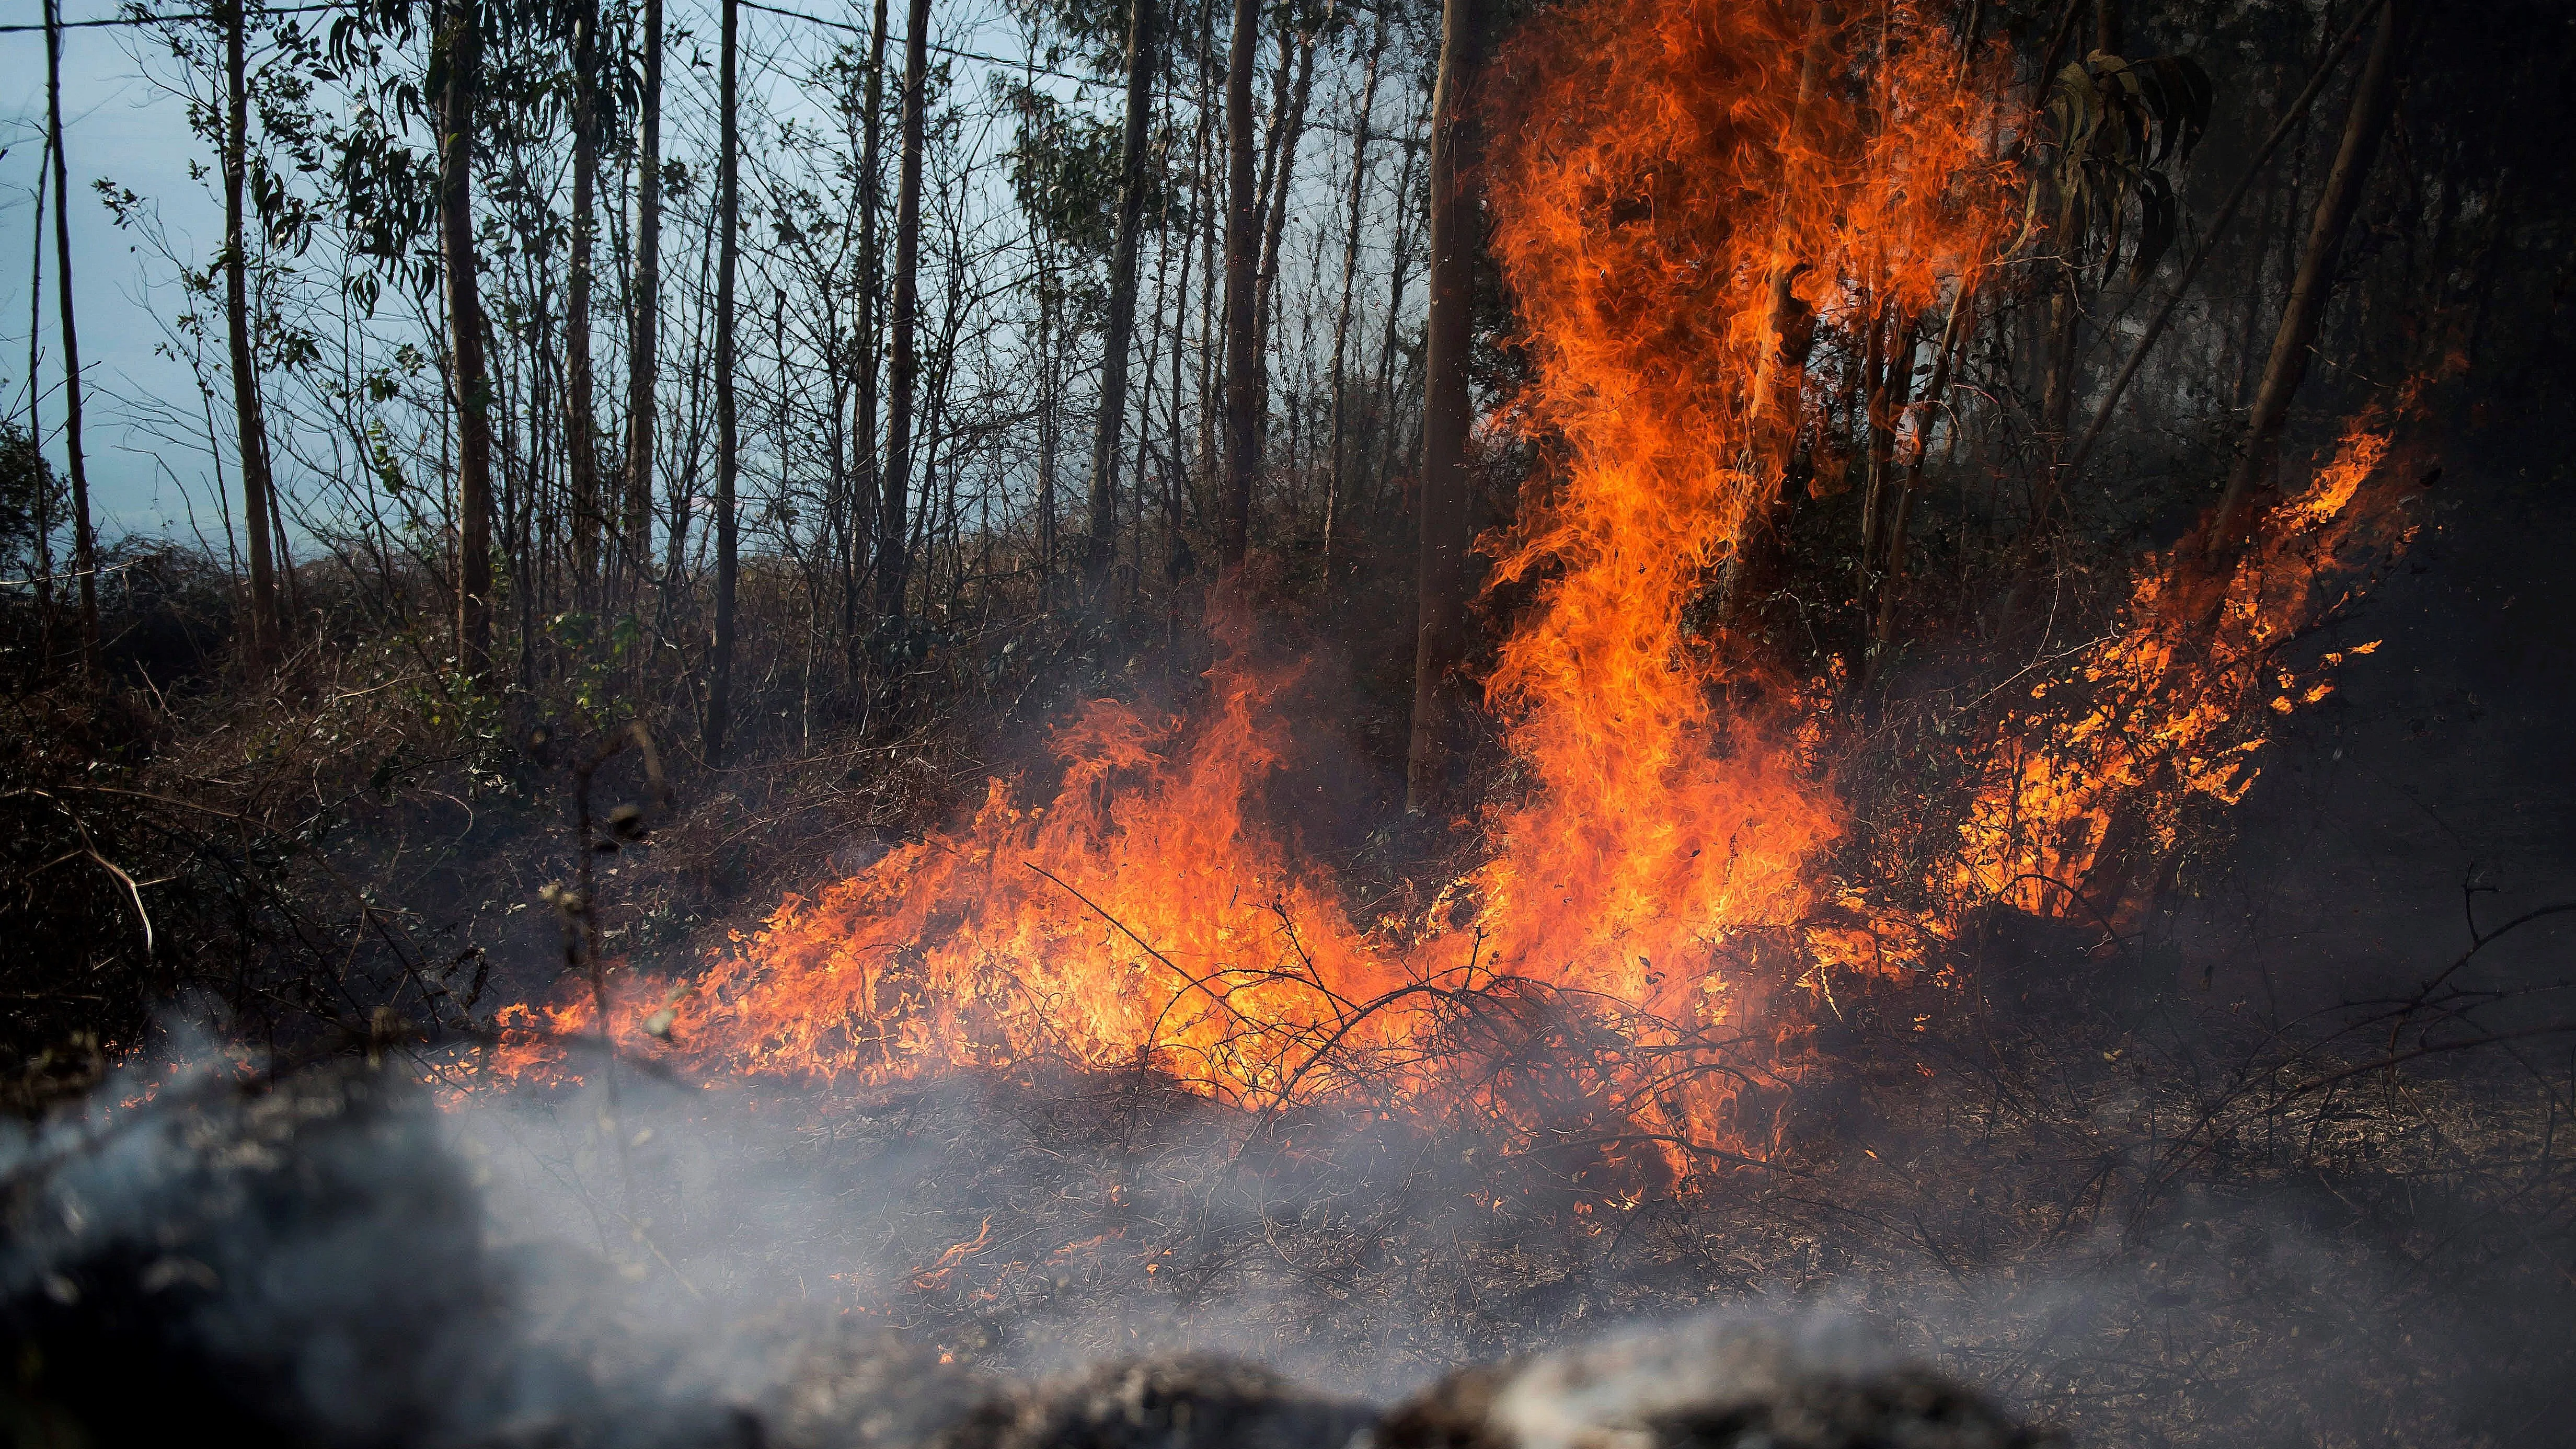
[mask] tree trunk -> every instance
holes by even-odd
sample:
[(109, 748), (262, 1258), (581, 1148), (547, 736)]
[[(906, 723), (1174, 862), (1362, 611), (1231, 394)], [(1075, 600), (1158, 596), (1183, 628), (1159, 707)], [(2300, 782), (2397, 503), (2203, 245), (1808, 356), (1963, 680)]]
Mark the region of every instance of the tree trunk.
[[(845, 566), (843, 621), (844, 648), (855, 662), (860, 640), (856, 619), (864, 550), (860, 538), (873, 538), (882, 475), (878, 446), (882, 266), (879, 219), (882, 103), (888, 0), (874, 0), (869, 54), (859, 183), (860, 221), (860, 285), (854, 443), (858, 465), (853, 482), (853, 539)], [(857, 528), (862, 500), (869, 528), (863, 533)]]
[(622, 524), (624, 565), (639, 581), (650, 569), (657, 409), (661, 206), (661, 109), (663, 41), (663, 0), (643, 0), (643, 51), (641, 68), (633, 311), (630, 344), (627, 453)]
[(475, 0), (450, 0), (440, 41), (447, 49), (446, 80), (438, 103), (441, 136), (439, 218), (446, 281), (458, 439), (457, 507), (459, 516), (457, 666), (480, 684), (488, 679), (493, 579), (491, 565), (492, 525), (489, 396), (482, 311), (479, 298), (471, 187), (475, 91), (481, 43)]
[(224, 272), (227, 333), (242, 492), (249, 578), (248, 641), (253, 668), (264, 668), (275, 659), (282, 631), (271, 542), (269, 461), (249, 312), (244, 211), (247, 159), (246, 0), (230, 0), (222, 15), (225, 31), (227, 104), (223, 165), (225, 216)]
[(1471, 496), (1467, 449), (1473, 417), (1469, 374), (1475, 265), (1482, 241), (1478, 199), (1481, 138), (1469, 94), (1477, 76), (1480, 21), (1477, 0), (1445, 0), (1434, 108), (1430, 178), (1430, 308), (1427, 322), (1423, 450), (1418, 519), (1417, 641), (1407, 780), (1407, 810), (1421, 815), (1436, 807), (1457, 742), (1462, 711), (1455, 671), (1465, 657), (1467, 556), (1472, 539)]
[[(2121, 370), (2104, 389), (2088, 427), (2069, 456), (2068, 467), (2079, 467), (2107, 426), (2114, 409), (2235, 218), (2252, 185), (2277, 149), (2295, 128), (2371, 15), (2374, 7), (2357, 12), (2343, 33), (2330, 45), (2307, 84), (2287, 108), (2247, 163), (2244, 171), (2211, 220), (2202, 229), (2201, 240), (2172, 289), (2135, 342)], [(2262, 250), (2255, 246), (2254, 279), (2247, 284), (2246, 333), (2251, 334), (2261, 299)], [(2229, 397), (2241, 399), (2244, 389), (2244, 355), (2251, 352), (2250, 338), (2240, 353), (2237, 383)]]
[(66, 421), (64, 434), (74, 515), (75, 559), (80, 601), (80, 647), (83, 670), (94, 683), (100, 678), (98, 611), (96, 597), (96, 553), (87, 486), (83, 438), (82, 379), (77, 340), (71, 246), (68, 221), (69, 197), (61, 105), (60, 67), (61, 29), (58, 0), (46, 0), (43, 16), (46, 28), (48, 131), (54, 189), (58, 322), (64, 357)]
[(1347, 346), (1354, 305), (1372, 119), (1380, 65), (1387, 38), (1385, 21), (1381, 16), (1373, 29), (1356, 121), (1347, 202), (1348, 218), (1332, 347), (1327, 475), (1320, 548), (1320, 572), (1329, 585), (1332, 576), (1335, 532), (1347, 477)]
[(718, 216), (714, 380), (717, 414), (716, 492), (713, 522), (717, 557), (708, 689), (703, 729), (704, 754), (711, 767), (724, 764), (729, 726), (737, 577), (737, 486), (739, 467), (739, 425), (736, 382), (736, 277), (738, 258), (739, 205), (738, 48), (739, 7), (735, 0), (723, 0), (720, 6)]
[(1138, 287), (1137, 273), (1152, 98), (1156, 18), (1153, 0), (1131, 0), (1120, 189), (1101, 387), (1090, 474), (1089, 527), (1084, 572), (1086, 603), (1098, 606), (1114, 556), (1117, 482), (1130, 348), (1133, 336)]
[(904, 611), (908, 558), (906, 516), (910, 479), (914, 397), (919, 367), (916, 345), (921, 198), (924, 155), (929, 0), (909, 0), (905, 71), (901, 101), (901, 151), (898, 190), (887, 457), (879, 515), (878, 603), (881, 614), (898, 621)]
[(2205, 541), (2206, 557), (2213, 562), (2235, 552), (2250, 527), (2252, 495), (2270, 483), (2290, 402), (2304, 376), (2310, 351), (2331, 296), (2335, 261), (2343, 235), (2365, 192), (2368, 176), (2391, 113), (2403, 61), (2401, 48), (2412, 7), (2403, 0), (2390, 0), (2382, 10), (2374, 40), (2352, 101), (2340, 145), (2315, 211), (2287, 305), (2262, 376), (2246, 435)]
[(1274, 118), (1275, 154), (1265, 194), (1267, 210), (1256, 277), (1255, 314), (1258, 326), (1256, 344), (1264, 370), (1264, 404), (1262, 410), (1266, 418), (1266, 362), (1277, 281), (1283, 261), (1281, 254), (1288, 200), (1312, 89), (1316, 37), (1310, 33), (1298, 37), (1294, 85), (1288, 89), (1285, 108)]
[(567, 469), (571, 495), (574, 567), (577, 584), (585, 590), (595, 583), (605, 518), (598, 473), (595, 421), (595, 388), (592, 345), (594, 219), (598, 163), (598, 0), (585, 0), (577, 22), (573, 61), (574, 82), (572, 211), (565, 325)]
[(1255, 194), (1252, 85), (1257, 45), (1259, 0), (1234, 0), (1226, 105), (1229, 155), (1229, 198), (1225, 268), (1225, 473), (1220, 559), (1226, 569), (1240, 568), (1248, 552), (1251, 508), (1258, 449), (1258, 355), (1255, 283), (1260, 218)]
[[(30, 278), (27, 388), (29, 407), (27, 430), (30, 448), (41, 458), (43, 431), (41, 420), (41, 329), (45, 207), (51, 184), (51, 128), (45, 134), (34, 192)], [(52, 538), (55, 525), (50, 510), (49, 490), (39, 487), (33, 491), (33, 522), (37, 570), (35, 582), (39, 636), (37, 671), (40, 678), (51, 676), (57, 627)], [(225, 520), (229, 540), (230, 519)]]

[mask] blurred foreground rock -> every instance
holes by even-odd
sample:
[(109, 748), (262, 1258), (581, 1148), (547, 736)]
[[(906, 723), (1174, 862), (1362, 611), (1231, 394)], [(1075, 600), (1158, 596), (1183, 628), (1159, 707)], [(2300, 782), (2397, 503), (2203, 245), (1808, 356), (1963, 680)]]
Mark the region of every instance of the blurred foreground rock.
[(349, 1068), (254, 1085), (210, 1079), (165, 1088), (157, 1101), (23, 1135), (0, 1149), (0, 1425), (12, 1443), (47, 1446), (237, 1442), (327, 1446), (768, 1446), (870, 1449), (1336, 1449), (1811, 1449), (2000, 1449), (2043, 1442), (1973, 1393), (1829, 1334), (1712, 1320), (1629, 1334), (1526, 1361), (1464, 1369), (1392, 1409), (1305, 1388), (1257, 1366), (1205, 1354), (1149, 1356), (1023, 1384), (957, 1365), (888, 1336), (790, 1313), (687, 1319), (594, 1255), (494, 1248), (478, 1193), (424, 1094), (396, 1078)]

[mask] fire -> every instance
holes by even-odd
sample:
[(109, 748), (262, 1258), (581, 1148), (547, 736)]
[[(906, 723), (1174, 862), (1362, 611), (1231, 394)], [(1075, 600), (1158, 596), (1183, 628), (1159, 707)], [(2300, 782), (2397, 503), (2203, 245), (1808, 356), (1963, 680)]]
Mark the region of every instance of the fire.
[[(2145, 563), (2114, 633), (2085, 650), (2069, 674), (2037, 684), (1998, 728), (1988, 769), (1933, 894), (1954, 909), (1993, 899), (2039, 915), (2118, 921), (2142, 905), (2158, 868), (2171, 857), (2188, 811), (2237, 803), (2257, 778), (2267, 719), (2323, 700), (2343, 660), (2375, 651), (2376, 641), (2326, 653), (2304, 675), (2280, 660), (2281, 647), (2350, 601), (2372, 562), (2393, 557), (2413, 538), (2399, 478), (2383, 466), (2392, 444), (2388, 424), (2368, 415), (2354, 422), (2307, 488), (2271, 510), (2251, 545), (2217, 574), (2196, 557), (2196, 537)], [(2400, 417), (2413, 410), (2411, 389), (2395, 407)]]
[[(2052, 913), (2114, 862), (2148, 859), (2192, 800), (2234, 801), (2251, 779), (2248, 694), (2259, 675), (2295, 703), (2328, 684), (2282, 676), (2270, 661), (2360, 547), (2388, 542), (2372, 470), (2386, 442), (2360, 434), (2219, 585), (2162, 560), (2138, 583), (2125, 630), (2088, 654), (2075, 684), (2044, 685), (2000, 732), (1927, 910), (1895, 910), (1830, 865), (1851, 827), (1836, 785), (1834, 690), (1789, 679), (1698, 621), (1751, 523), (1778, 493), (1791, 451), (1872, 333), (1908, 336), (1960, 303), (2009, 248), (2016, 220), (2002, 79), (1912, 5), (1836, 22), (1828, 7), (1741, 0), (1585, 0), (1532, 27), (1498, 63), (1502, 129), (1489, 175), (1495, 242), (1538, 378), (1501, 421), (1551, 445), (1509, 532), (1489, 541), (1497, 581), (1525, 594), (1485, 689), (1518, 767), (1514, 792), (1482, 816), (1486, 858), (1413, 919), (1355, 922), (1338, 882), (1264, 806), (1297, 752), (1285, 719), (1301, 666), (1268, 656), (1237, 609), (1217, 611), (1220, 656), (1191, 708), (1094, 701), (1055, 733), (1059, 780), (995, 779), (973, 815), (779, 910), (692, 981), (623, 984), (619, 1040), (676, 1055), (714, 1082), (776, 1076), (881, 1082), (941, 1068), (1150, 1066), (1247, 1110), (1333, 1098), (1385, 1111), (1484, 1108), (1541, 1137), (1669, 1173), (1767, 1147), (1784, 1051), (1805, 1015), (1788, 982), (1917, 963), (1959, 910), (1993, 899)], [(585, 995), (505, 1014), (500, 1071), (516, 1077), (569, 1068), (554, 1037), (597, 1030)], [(2224, 597), (2214, 643), (2188, 648), (2170, 605), (2183, 590), (2213, 587)]]

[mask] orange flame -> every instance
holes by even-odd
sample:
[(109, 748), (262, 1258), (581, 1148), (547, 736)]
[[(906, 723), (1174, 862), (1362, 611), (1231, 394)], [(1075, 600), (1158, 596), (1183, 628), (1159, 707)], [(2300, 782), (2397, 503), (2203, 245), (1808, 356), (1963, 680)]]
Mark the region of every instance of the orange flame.
[[(688, 1062), (717, 1080), (762, 1074), (880, 1081), (944, 1067), (1153, 1065), (1211, 1095), (1258, 1110), (1317, 1096), (1439, 1111), (1474, 1103), (1652, 1171), (1764, 1145), (1762, 1067), (1800, 1016), (1779, 983), (1918, 961), (1957, 910), (1990, 899), (2059, 912), (2045, 879), (2089, 880), (2115, 856), (2115, 804), (2145, 794), (2148, 841), (2167, 845), (2184, 803), (2238, 797), (2251, 773), (2238, 703), (2280, 636), (2313, 617), (2330, 572), (2387, 526), (2369, 480), (2379, 444), (2360, 434), (2227, 579), (2218, 642), (2195, 654), (2158, 623), (2186, 575), (2167, 560), (2138, 585), (2127, 630), (2086, 657), (2087, 693), (2050, 685), (2008, 724), (1925, 912), (1895, 911), (1831, 869), (1849, 818), (1834, 788), (1831, 713), (1695, 621), (1754, 516), (1771, 503), (1802, 420), (1837, 382), (1784, 339), (1807, 323), (1845, 338), (1954, 305), (1997, 263), (2014, 230), (2001, 81), (1912, 5), (1841, 23), (1777, 0), (1583, 0), (1534, 27), (1496, 66), (1518, 82), (1493, 112), (1526, 119), (1499, 137), (1490, 177), (1496, 246), (1538, 378), (1508, 413), (1511, 424), (1552, 441), (1561, 465), (1529, 481), (1515, 527), (1491, 541), (1496, 579), (1528, 594), (1486, 687), (1521, 783), (1483, 819), (1490, 854), (1420, 920), (1354, 923), (1336, 881), (1262, 806), (1295, 751), (1281, 718), (1300, 671), (1261, 658), (1241, 620), (1219, 613), (1220, 655), (1201, 706), (1176, 715), (1113, 700), (1091, 703), (1054, 735), (1061, 783), (995, 780), (972, 817), (780, 910), (686, 988), (624, 989)], [(505, 1012), (504, 1075), (562, 1072), (571, 1064), (545, 1035), (596, 1030), (586, 999)], [(2294, 702), (2326, 686), (2323, 677), (2281, 685)]]
[[(2351, 599), (2370, 562), (2399, 553), (2414, 535), (2401, 501), (2402, 481), (2381, 468), (2392, 443), (2386, 424), (2368, 415), (2348, 427), (2333, 456), (2303, 491), (2269, 511), (2252, 543), (2217, 575), (2194, 556), (2196, 538), (2146, 562), (2115, 632), (2084, 651), (2069, 675), (2032, 686), (2028, 704), (2002, 721), (1988, 772), (1932, 893), (1953, 908), (1996, 899), (2035, 914), (2120, 920), (2142, 903), (2153, 866), (2171, 857), (2187, 811), (2239, 802), (2260, 772), (2255, 756), (2268, 739), (2265, 720), (2326, 699), (2343, 660), (2375, 651), (2376, 641), (2325, 654), (2304, 676), (2278, 659), (2282, 646)], [(2396, 411), (2413, 410), (2411, 388)]]

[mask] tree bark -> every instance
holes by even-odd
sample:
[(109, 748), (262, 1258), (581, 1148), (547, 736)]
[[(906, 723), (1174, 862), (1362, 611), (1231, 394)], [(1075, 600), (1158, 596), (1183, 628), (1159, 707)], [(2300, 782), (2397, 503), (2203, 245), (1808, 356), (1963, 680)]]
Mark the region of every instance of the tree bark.
[(85, 468), (82, 401), (82, 376), (78, 350), (71, 248), (68, 220), (68, 171), (64, 147), (60, 79), (61, 25), (58, 0), (46, 0), (43, 15), (46, 32), (48, 131), (55, 198), (58, 324), (64, 356), (66, 422), (64, 435), (74, 515), (75, 559), (80, 601), (80, 648), (83, 671), (94, 683), (100, 679), (98, 611), (96, 597), (96, 553)]
[(622, 524), (624, 566), (638, 581), (650, 571), (657, 410), (661, 205), (661, 111), (663, 40), (663, 0), (643, 0), (643, 51), (641, 68), (633, 311), (630, 344), (627, 451)]
[(1407, 781), (1407, 811), (1421, 815), (1437, 807), (1460, 732), (1462, 708), (1455, 672), (1466, 656), (1467, 555), (1472, 541), (1471, 494), (1467, 450), (1473, 418), (1469, 372), (1475, 266), (1482, 239), (1479, 202), (1481, 139), (1470, 96), (1479, 67), (1480, 23), (1478, 0), (1446, 0), (1434, 101), (1430, 179), (1430, 299), (1427, 323), (1422, 475), (1418, 497), (1417, 642)]
[(2304, 377), (2309, 354), (2332, 293), (2334, 265), (2344, 233), (2363, 196), (2371, 167), (2391, 114), (2403, 61), (2401, 50), (2412, 7), (2406, 0), (2387, 0), (2350, 107), (2338, 152), (2318, 201), (2289, 298), (2259, 386), (2244, 441), (2205, 540), (2206, 557), (2214, 562), (2235, 552), (2251, 525), (2250, 502), (2256, 491), (2269, 486), (2290, 401)]
[(1234, 0), (1226, 105), (1229, 157), (1229, 197), (1225, 268), (1225, 475), (1219, 561), (1228, 570), (1240, 568), (1248, 552), (1253, 488), (1258, 458), (1258, 329), (1255, 311), (1255, 277), (1260, 217), (1255, 194), (1253, 89), (1259, 10), (1258, 0)]
[(475, 0), (450, 0), (440, 41), (447, 49), (446, 81), (438, 104), (441, 135), (439, 218), (446, 283), (458, 436), (458, 579), (457, 666), (479, 684), (488, 679), (493, 579), (491, 565), (492, 526), (490, 391), (477, 275), (478, 257), (473, 228), (471, 181), (475, 97), (481, 40)]
[(229, 0), (222, 14), (225, 35), (227, 104), (223, 164), (225, 217), (224, 272), (228, 352), (231, 375), (249, 572), (248, 656), (254, 668), (264, 668), (275, 659), (282, 631), (271, 542), (271, 482), (258, 373), (252, 341), (247, 277), (244, 208), (247, 162), (246, 0)]
[(568, 262), (565, 330), (567, 469), (571, 495), (574, 567), (577, 584), (586, 590), (595, 583), (605, 517), (598, 473), (595, 386), (592, 346), (594, 220), (599, 149), (598, 0), (584, 0), (576, 20), (573, 62), (574, 96), (570, 256)]
[(1332, 576), (1335, 533), (1347, 476), (1348, 389), (1347, 346), (1354, 305), (1372, 119), (1380, 65), (1387, 37), (1383, 16), (1375, 24), (1364, 70), (1362, 93), (1357, 112), (1346, 206), (1348, 218), (1332, 347), (1327, 475), (1320, 548), (1320, 571), (1328, 584)]
[(914, 397), (919, 367), (916, 344), (921, 197), (924, 158), (929, 0), (909, 0), (905, 71), (901, 101), (901, 150), (897, 210), (887, 456), (879, 515), (878, 601), (880, 614), (899, 621), (904, 609), (908, 559), (906, 516), (910, 479)]
[(1138, 257), (1146, 178), (1156, 17), (1153, 0), (1131, 0), (1120, 188), (1099, 408), (1094, 434), (1089, 493), (1089, 529), (1084, 568), (1086, 603), (1097, 607), (1114, 557), (1117, 485), (1128, 370), (1138, 290)]
[(736, 384), (736, 276), (738, 261), (739, 204), (738, 49), (739, 7), (735, 0), (723, 0), (720, 6), (718, 216), (714, 378), (717, 415), (716, 487), (713, 523), (717, 557), (708, 689), (703, 728), (704, 755), (711, 766), (723, 765), (729, 730), (737, 579), (737, 486), (739, 467), (739, 423)]

